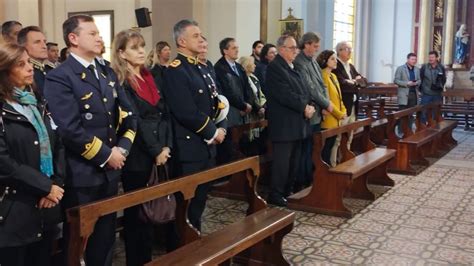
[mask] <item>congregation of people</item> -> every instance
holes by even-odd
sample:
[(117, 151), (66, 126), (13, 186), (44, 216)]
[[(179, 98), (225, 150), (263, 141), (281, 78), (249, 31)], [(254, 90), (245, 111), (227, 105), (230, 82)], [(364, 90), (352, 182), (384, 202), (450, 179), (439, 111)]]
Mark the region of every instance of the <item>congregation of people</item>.
[[(231, 37), (223, 38), (219, 44), (221, 58), (214, 64), (207, 59), (208, 43), (197, 23), (191, 20), (181, 20), (174, 25), (173, 32), (177, 56), (171, 59), (173, 46), (160, 40), (148, 54), (143, 36), (135, 29), (121, 30), (113, 39), (110, 62), (104, 59), (105, 46), (93, 18), (86, 15), (75, 15), (63, 22), (63, 36), (66, 48), (59, 50), (60, 45), (47, 39), (41, 28), (10, 21), (3, 23), (0, 53), (0, 265), (52, 265), (51, 257), (54, 240), (63, 235), (62, 249), (66, 256), (70, 234), (68, 226), (60, 226), (65, 220), (66, 209), (117, 195), (120, 187), (126, 192), (146, 187), (153, 167), (166, 168), (170, 178), (177, 178), (233, 161), (231, 127), (265, 119), (268, 120), (268, 131), (253, 130), (250, 139), (267, 138), (272, 142), (273, 161), (267, 202), (282, 207), (287, 206), (290, 195), (312, 185), (315, 168), (313, 162), (313, 134), (357, 121), (359, 90), (367, 86), (368, 80), (351, 64), (352, 50), (351, 42), (342, 41), (333, 49), (321, 51), (321, 36), (313, 32), (306, 32), (299, 41), (290, 35), (283, 35), (273, 44), (258, 40), (253, 43), (250, 54), (242, 56), (238, 40)], [(442, 93), (446, 78), (446, 70), (439, 61), (439, 53), (431, 50), (428, 62), (418, 68), (416, 53), (408, 53), (406, 63), (396, 69), (394, 82), (398, 87), (398, 104), (400, 109), (442, 101)], [(124, 210), (124, 236), (127, 266), (142, 265), (152, 260), (154, 225), (141, 219), (139, 205)], [(87, 243), (84, 260), (87, 265), (112, 265), (117, 214), (110, 214), (99, 218)], [(187, 211), (190, 223), (200, 232), (202, 227), (202, 217), (212, 182), (198, 186)], [(341, 136), (334, 136), (325, 141), (321, 157), (330, 166), (337, 166)], [(180, 236), (172, 220), (164, 225), (166, 250), (171, 251), (177, 248)], [(351, 146), (351, 136), (346, 145)]]

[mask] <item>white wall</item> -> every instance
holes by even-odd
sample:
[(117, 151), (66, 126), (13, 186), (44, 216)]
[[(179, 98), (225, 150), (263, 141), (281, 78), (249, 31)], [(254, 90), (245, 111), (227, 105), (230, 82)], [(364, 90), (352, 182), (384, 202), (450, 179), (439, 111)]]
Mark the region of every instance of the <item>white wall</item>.
[(34, 11), (38, 10), (38, 0), (20, 0), (22, 1), (14, 0), (4, 0), (3, 7), (6, 9), (0, 11), (4, 13), (3, 16), (5, 21), (12, 20), (16, 20), (21, 22), (24, 26), (35, 25), (39, 25), (39, 13)]
[(406, 61), (406, 54), (410, 53), (412, 30), (412, 11), (413, 7), (412, 0), (386, 0), (382, 1), (372, 1), (370, 13), (371, 19), (369, 47), (370, 51), (368, 58), (368, 71), (367, 76), (370, 81), (385, 82), (393, 82), (393, 78), (396, 67), (402, 64)]
[[(42, 9), (43, 13), (41, 16), (43, 30), (47, 36), (48, 40), (58, 42), (62, 48), (64, 45), (62, 34), (62, 24), (67, 17), (68, 13), (72, 12), (99, 11), (112, 10), (114, 13), (114, 35), (118, 33), (119, 31), (137, 26), (134, 9), (141, 7), (147, 7), (151, 11), (152, 0), (83, 0), (79, 1), (75, 0), (42, 0)], [(143, 28), (141, 31), (147, 44), (147, 49), (153, 47), (152, 34), (151, 28)]]

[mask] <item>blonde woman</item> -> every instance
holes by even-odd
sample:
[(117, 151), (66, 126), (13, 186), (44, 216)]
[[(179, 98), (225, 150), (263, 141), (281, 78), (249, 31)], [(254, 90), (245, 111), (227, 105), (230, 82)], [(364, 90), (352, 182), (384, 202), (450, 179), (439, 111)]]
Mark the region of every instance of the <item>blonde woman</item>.
[[(322, 74), (323, 82), (328, 91), (329, 97), (334, 109), (330, 113), (323, 109), (324, 119), (321, 124), (322, 129), (329, 129), (339, 127), (347, 117), (346, 112), (346, 108), (343, 104), (341, 90), (336, 75), (331, 72), (337, 68), (337, 58), (335, 52), (331, 50), (325, 50), (318, 55), (317, 61), (322, 70)], [(333, 167), (337, 164), (337, 152), (340, 141), (340, 136), (334, 136), (326, 140), (322, 153), (322, 157), (324, 161)]]
[[(172, 145), (172, 136), (168, 113), (165, 103), (150, 72), (145, 67), (145, 42), (142, 35), (138, 31), (132, 30), (123, 30), (115, 36), (112, 53), (112, 67), (116, 73), (135, 110), (138, 114), (138, 122), (135, 142), (131, 149), (122, 172), (122, 183), (125, 192), (145, 187), (149, 178), (153, 164), (160, 165), (165, 165), (170, 157)], [(139, 220), (139, 206), (134, 206), (126, 209), (124, 213), (124, 229), (126, 256), (127, 266), (142, 265), (151, 261), (153, 225)]]

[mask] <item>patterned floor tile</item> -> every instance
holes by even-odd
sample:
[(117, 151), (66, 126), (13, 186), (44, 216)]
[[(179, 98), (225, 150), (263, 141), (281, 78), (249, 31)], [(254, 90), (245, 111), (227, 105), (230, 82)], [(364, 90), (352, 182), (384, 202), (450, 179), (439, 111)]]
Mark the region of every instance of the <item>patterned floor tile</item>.
[[(346, 198), (344, 202), (357, 213), (352, 219), (348, 219), (297, 211), (294, 230), (283, 240), (283, 251), (286, 259), (293, 265), (474, 265), (474, 163), (474, 133), (455, 129), (455, 138), (460, 143), (457, 147), (416, 176), (409, 176), (394, 174), (389, 175), (396, 183), (395, 187), (368, 186), (378, 198), (375, 202)], [(210, 197), (203, 219), (203, 234), (223, 229), (228, 224), (243, 218), (248, 205), (242, 202), (219, 198)], [(114, 258), (114, 265), (125, 265), (124, 260), (123, 242), (119, 241)]]

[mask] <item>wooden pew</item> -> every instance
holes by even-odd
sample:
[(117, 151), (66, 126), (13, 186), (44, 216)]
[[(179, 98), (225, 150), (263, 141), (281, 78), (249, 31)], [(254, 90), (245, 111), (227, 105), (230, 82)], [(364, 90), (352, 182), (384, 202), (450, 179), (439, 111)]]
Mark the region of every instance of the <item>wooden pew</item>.
[(296, 214), (274, 208), (267, 208), (247, 217), (242, 221), (237, 222), (227, 226), (218, 232), (215, 232), (148, 263), (147, 266), (156, 265), (156, 266), (173, 265), (219, 265), (217, 264), (231, 265), (231, 258), (237, 255), (233, 261), (238, 262), (238, 265), (290, 265), (283, 256), (281, 252), (282, 240), (284, 236), (292, 230), (295, 217)]
[[(398, 150), (396, 158), (389, 166), (389, 171), (397, 173), (416, 175), (418, 172), (413, 168), (413, 164), (418, 164), (427, 166), (429, 163), (425, 157), (430, 156), (434, 157), (438, 156), (438, 147), (436, 147), (437, 141), (438, 131), (421, 123), (421, 116), (423, 112), (427, 110), (426, 106), (419, 105), (403, 110), (387, 114), (388, 122), (387, 131), (388, 141), (387, 148)], [(400, 138), (396, 135), (395, 130), (397, 123), (399, 123), (403, 134), (403, 138)], [(409, 118), (413, 116), (415, 114), (414, 122), (416, 129), (414, 132), (409, 126)]]
[[(316, 169), (313, 178), (313, 186), (303, 190), (293, 195), (288, 198), (288, 206), (293, 209), (346, 217), (352, 217), (352, 211), (345, 207), (343, 201), (343, 196), (372, 200), (375, 198), (374, 194), (366, 187), (369, 180), (373, 183), (384, 185), (394, 185), (394, 181), (387, 175), (387, 166), (391, 159), (395, 157), (395, 150), (391, 149), (376, 148), (374, 143), (370, 141), (370, 130), (373, 119), (364, 119), (336, 128), (327, 130), (314, 134), (313, 159)], [(321, 154), (326, 138), (342, 134), (339, 150), (342, 156), (342, 162), (335, 167), (331, 167), (322, 160)], [(362, 136), (362, 141), (364, 149), (362, 154), (355, 156), (347, 147), (348, 133), (362, 127), (364, 128), (364, 132)]]
[[(245, 200), (245, 184), (246, 182), (245, 173), (234, 173), (228, 182), (213, 187), (211, 194), (214, 196), (238, 200)], [(240, 144), (242, 138), (247, 138), (249, 133), (253, 129), (264, 129), (268, 127), (268, 120), (261, 120), (230, 128), (231, 131), (233, 152), (233, 158), (238, 159), (245, 158), (249, 156), (241, 149)], [(258, 153), (253, 155), (260, 155), (260, 175), (259, 182), (265, 182), (265, 177), (269, 176), (271, 167), (270, 166), (272, 160), (271, 151), (271, 144), (267, 138), (262, 141), (265, 141), (265, 153), (263, 154)], [(265, 136), (261, 137), (265, 139)]]
[[(69, 223), (71, 233), (71, 237), (68, 249), (68, 265), (76, 266), (80, 264), (87, 242), (88, 237), (92, 234), (95, 224), (100, 217), (112, 213), (167, 195), (178, 192), (182, 194), (183, 201), (179, 202), (176, 211), (176, 223), (180, 234), (181, 246), (190, 243), (200, 238), (200, 234), (189, 222), (187, 218), (187, 210), (189, 203), (193, 196), (198, 185), (213, 181), (228, 175), (244, 171), (247, 173), (247, 197), (249, 205), (247, 212), (248, 215), (254, 215), (256, 220), (265, 220), (274, 218), (274, 223), (279, 225), (279, 219), (285, 220), (284, 224), (288, 224), (285, 230), (291, 231), (290, 217), (295, 218), (290, 213), (281, 211), (277, 213), (266, 210), (266, 202), (258, 195), (256, 186), (260, 172), (258, 156), (254, 156), (204, 171), (162, 183), (158, 185), (130, 192), (103, 200), (80, 206), (67, 210), (67, 219)], [(284, 236), (284, 233), (280, 232), (275, 237), (275, 241)], [(257, 254), (250, 254), (254, 257), (266, 257), (259, 253)], [(275, 246), (271, 250), (276, 253)]]
[[(370, 135), (370, 139), (377, 145), (381, 145), (385, 144), (386, 136), (386, 127), (388, 123), (385, 113), (385, 100), (381, 98), (376, 99), (364, 100), (359, 100), (359, 117), (372, 118), (373, 120), (371, 127)], [(359, 140), (363, 133), (363, 129), (359, 128), (354, 134), (353, 140), (352, 144), (351, 149), (355, 151), (361, 151), (361, 146)]]
[(426, 114), (428, 127), (433, 129), (438, 132), (438, 136), (436, 146), (441, 153), (443, 154), (449, 151), (457, 145), (457, 141), (453, 137), (453, 131), (457, 126), (457, 122), (449, 120), (444, 120), (441, 114), (441, 103), (434, 103), (426, 106)]

